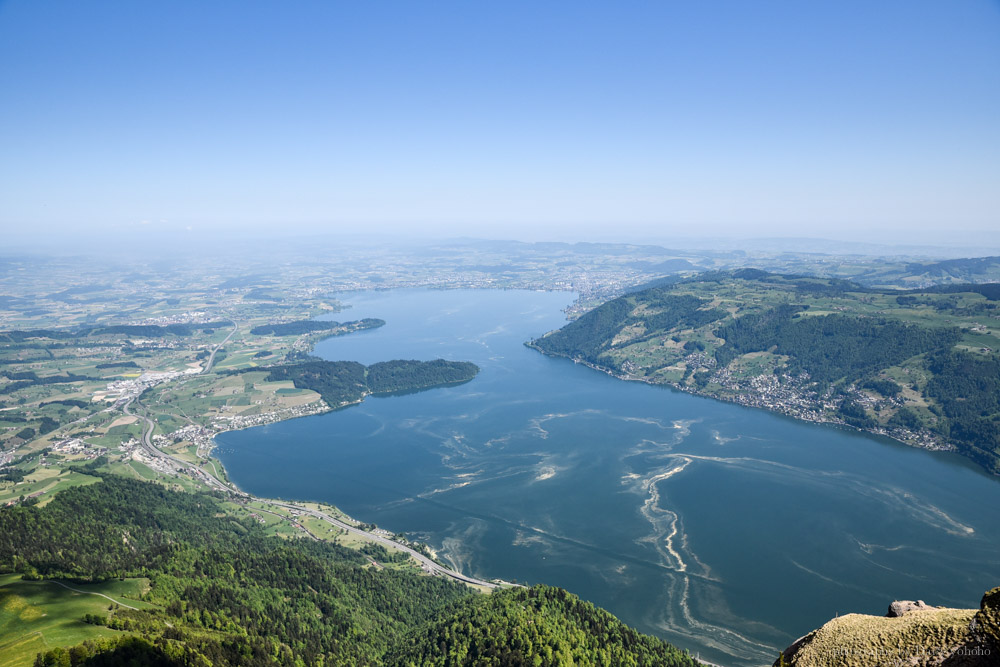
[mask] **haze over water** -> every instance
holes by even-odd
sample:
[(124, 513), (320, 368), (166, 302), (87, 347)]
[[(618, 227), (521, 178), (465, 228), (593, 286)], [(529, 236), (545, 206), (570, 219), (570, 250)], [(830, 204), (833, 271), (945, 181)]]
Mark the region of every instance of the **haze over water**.
[(639, 383), (624, 382), (567, 360), (547, 358), (522, 343), (562, 325), (571, 294), (541, 292), (396, 290), (340, 295), (351, 308), (332, 317), (339, 320), (381, 317), (385, 327), (324, 341), (315, 350), (322, 358), (370, 363), (397, 358), (471, 360), (482, 368), (477, 378), (463, 385), (405, 395), (372, 398), (350, 409), (217, 436), (219, 454), (235, 483), (255, 495), (330, 502), (361, 520), (429, 542), (453, 566), (473, 575), (561, 586), (615, 613), (628, 623), (725, 665), (769, 665), (782, 647), (838, 614), (853, 612), (883, 614), (890, 600), (919, 598), (938, 606), (974, 607), (985, 590), (1000, 583), (1000, 484), (956, 456), (912, 449), (893, 442)]

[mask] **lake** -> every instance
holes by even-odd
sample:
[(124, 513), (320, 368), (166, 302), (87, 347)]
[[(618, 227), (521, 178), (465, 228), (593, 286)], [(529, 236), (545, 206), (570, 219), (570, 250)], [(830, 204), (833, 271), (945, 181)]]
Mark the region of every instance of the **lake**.
[(922, 599), (935, 606), (977, 607), (983, 591), (1000, 583), (1000, 483), (955, 455), (918, 450), (887, 440), (639, 383), (621, 381), (568, 360), (545, 357), (522, 343), (566, 323), (562, 310), (574, 296), (565, 292), (465, 290), (397, 290), (338, 295), (349, 308), (331, 319), (383, 318), (385, 327), (321, 341), (315, 352), (324, 358), (369, 363), (396, 358), (470, 360), (483, 369), (471, 383), (405, 395), (373, 397), (345, 410), (219, 435), (217, 453), (234, 482), (254, 495), (329, 502), (356, 518), (431, 544), (454, 567), (474, 576), (560, 586), (612, 612), (628, 623), (723, 665), (769, 665), (785, 645), (840, 613), (884, 614), (893, 599)]

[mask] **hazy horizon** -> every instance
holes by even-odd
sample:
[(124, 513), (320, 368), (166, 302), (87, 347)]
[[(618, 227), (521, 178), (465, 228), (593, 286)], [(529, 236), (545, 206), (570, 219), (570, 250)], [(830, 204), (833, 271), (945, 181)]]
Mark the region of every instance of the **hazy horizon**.
[(810, 237), (716, 237), (696, 236), (650, 237), (609, 234), (601, 237), (557, 236), (536, 238), (507, 236), (486, 237), (469, 234), (400, 234), (303, 230), (241, 230), (238, 235), (224, 229), (190, 230), (135, 228), (115, 234), (67, 233), (50, 236), (7, 234), (0, 257), (49, 256), (136, 259), (254, 256), (262, 258), (280, 251), (286, 257), (290, 253), (308, 257), (328, 256), (338, 250), (363, 250), (381, 247), (420, 252), (425, 247), (475, 244), (589, 244), (614, 246), (655, 247), (693, 254), (741, 250), (760, 258), (781, 253), (798, 253), (835, 256), (902, 257), (941, 259), (1000, 256), (1000, 238), (993, 236), (993, 241), (924, 243), (902, 240), (895, 243)]
[(178, 244), (220, 234), (250, 237), (381, 234), (390, 239), (476, 238), (669, 244), (671, 239), (815, 238), (889, 245), (1000, 248), (1000, 3), (991, 0), (810, 3), (578, 2), (478, 4), (312, 3), (289, 5), (71, 3), (54, 7), (15, 0), (0, 3), (0, 140), (0, 222), (7, 248), (74, 246), (165, 239)]

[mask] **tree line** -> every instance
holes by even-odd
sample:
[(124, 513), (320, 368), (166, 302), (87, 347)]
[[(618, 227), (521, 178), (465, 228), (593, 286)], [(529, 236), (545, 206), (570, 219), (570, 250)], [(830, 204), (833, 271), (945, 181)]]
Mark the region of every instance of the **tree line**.
[(373, 318), (366, 318), (361, 320), (342, 323), (334, 321), (304, 320), (282, 323), (260, 325), (252, 328), (249, 333), (256, 335), (266, 335), (283, 336), (300, 335), (324, 331), (328, 331), (342, 327), (346, 328), (350, 331), (355, 331), (380, 327), (385, 324), (384, 320)]
[(555, 588), (518, 589), (482, 595), (452, 581), (399, 570), (370, 568), (362, 553), (326, 542), (269, 537), (257, 522), (228, 515), (220, 495), (177, 492), (155, 484), (107, 474), (100, 483), (61, 491), (45, 506), (22, 506), (0, 509), (0, 572), (20, 572), (26, 578), (59, 577), (81, 582), (126, 577), (149, 577), (151, 589), (142, 597), (157, 606), (139, 610), (112, 608), (106, 616), (91, 613), (84, 621), (126, 631), (129, 636), (47, 651), (38, 656), (37, 665), (271, 665), (562, 664), (569, 655), (579, 664), (694, 665), (687, 655), (659, 640), (628, 629), (610, 615)]
[(457, 362), (440, 359), (426, 362), (414, 360), (395, 360), (377, 363), (367, 367), (357, 362), (349, 361), (328, 361), (314, 359), (300, 363), (273, 367), (267, 377), (268, 381), (292, 381), (296, 387), (316, 391), (328, 405), (334, 406), (357, 401), (370, 393), (383, 393), (416, 390), (471, 380), (479, 371), (478, 365), (468, 362)]

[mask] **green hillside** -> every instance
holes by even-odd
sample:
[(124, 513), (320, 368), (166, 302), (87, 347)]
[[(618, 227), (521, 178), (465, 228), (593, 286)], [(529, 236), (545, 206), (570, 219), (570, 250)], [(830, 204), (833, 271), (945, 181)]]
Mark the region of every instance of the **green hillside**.
[(1000, 280), (1000, 257), (990, 257), (960, 258), (940, 261), (890, 262), (880, 262), (867, 268), (858, 279), (866, 284), (896, 285), (900, 286), (931, 285), (965, 286), (962, 284), (994, 282)]
[(473, 596), (464, 598), (425, 627), (409, 636), (388, 662), (402, 666), (503, 665), (587, 665), (592, 664), (636, 667), (645, 665), (665, 667), (696, 664), (687, 654), (655, 638), (641, 634), (623, 624), (612, 615), (558, 588), (538, 586), (528, 589), (509, 589), (486, 596)]
[[(498, 642), (528, 641), (509, 645), (535, 664), (563, 664), (560, 656), (573, 655), (577, 664), (596, 664), (605, 656), (621, 657), (621, 664), (651, 664), (649, 656), (669, 657), (654, 664), (694, 665), (693, 661), (662, 641), (630, 631), (609, 615), (556, 589), (509, 590), (487, 596), (447, 580), (376, 565), (364, 553), (327, 542), (267, 536), (264, 527), (217, 496), (179, 492), (154, 484), (111, 475), (99, 483), (60, 492), (48, 505), (22, 505), (0, 509), (0, 571), (21, 574), (26, 582), (4, 579), (8, 586), (42, 585), (47, 578), (125, 586), (119, 579), (146, 577), (149, 590), (112, 589), (122, 607), (104, 601), (92, 609), (80, 600), (52, 613), (45, 624), (62, 623), (74, 631), (63, 635), (5, 616), (4, 642), (30, 641), (34, 632), (49, 631), (49, 643), (25, 645), (11, 665), (30, 665), (36, 650), (50, 649), (39, 664), (101, 664), (228, 665), (380, 665), (442, 660), (442, 650), (461, 643), (467, 655), (496, 653)], [(87, 638), (91, 642), (68, 652), (54, 647)], [(497, 657), (498, 661), (476, 664), (523, 664)], [(99, 640), (101, 634), (118, 636)]]
[(991, 471), (1000, 474), (1000, 289), (997, 285), (972, 285), (902, 291), (867, 288), (844, 280), (773, 274), (751, 268), (658, 284), (606, 302), (558, 330), (529, 343), (541, 352), (575, 359), (623, 377), (664, 384), (813, 421), (833, 421), (880, 433), (920, 446), (957, 450)]
[(120, 599), (118, 592), (122, 586), (133, 582), (109, 582), (85, 587), (53, 581), (26, 581), (18, 574), (0, 575), (0, 665), (31, 664), (36, 654), (55, 646), (76, 644), (85, 640), (115, 636), (122, 633), (106, 627), (85, 622), (84, 618), (89, 615), (107, 615), (110, 602), (107, 598), (92, 593), (102, 593), (114, 599)]

